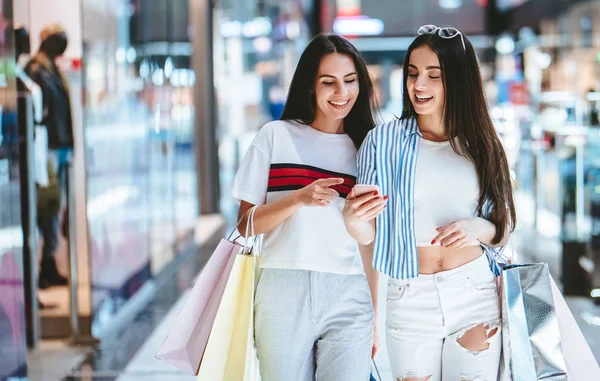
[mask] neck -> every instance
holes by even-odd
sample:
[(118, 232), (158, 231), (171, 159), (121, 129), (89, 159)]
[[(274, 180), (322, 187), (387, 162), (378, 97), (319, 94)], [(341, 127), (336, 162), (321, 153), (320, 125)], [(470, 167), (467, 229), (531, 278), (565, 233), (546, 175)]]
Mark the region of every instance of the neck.
[(311, 125), (311, 127), (317, 130), (325, 133), (334, 134), (343, 134), (344, 132), (343, 123), (343, 119), (339, 120), (324, 117), (317, 115), (315, 119)]
[(443, 115), (432, 114), (428, 115), (417, 115), (417, 121), (419, 130), (425, 139), (435, 141), (447, 141), (448, 139), (445, 128)]

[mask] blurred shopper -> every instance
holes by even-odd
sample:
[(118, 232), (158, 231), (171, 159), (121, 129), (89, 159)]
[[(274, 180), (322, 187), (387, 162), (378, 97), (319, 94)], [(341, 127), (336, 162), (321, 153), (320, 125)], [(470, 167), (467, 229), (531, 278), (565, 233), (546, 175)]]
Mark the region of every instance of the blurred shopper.
[(346, 200), (345, 219), (350, 232), (362, 245), (375, 241), (374, 267), (390, 277), (387, 294), (387, 343), (394, 379), (407, 381), (474, 380), (497, 380), (501, 350), (501, 321), (499, 300), (493, 273), (480, 245), (500, 246), (505, 244), (516, 223), (512, 186), (506, 157), (488, 112), (476, 55), (470, 41), (454, 28), (439, 28), (430, 25), (419, 28), (419, 35), (409, 47), (404, 64), (404, 104), (401, 118), (376, 128), (369, 133), (358, 153), (358, 183), (378, 185), (383, 195), (389, 195), (389, 204), (375, 224), (361, 219), (366, 208), (360, 198)]
[[(56, 63), (56, 59), (65, 52), (67, 45), (67, 36), (62, 26), (53, 23), (46, 26), (42, 29), (40, 36), (41, 44), (39, 50), (26, 67), (26, 72), (42, 89), (44, 110), (42, 123), (47, 129), (48, 134), (49, 158), (52, 165), (53, 173), (56, 173), (58, 187), (64, 187), (67, 167), (71, 159), (73, 147), (73, 131), (68, 82)], [(58, 212), (54, 215), (44, 210), (38, 210), (38, 214), (45, 218), (38, 218), (38, 226), (44, 239), (39, 279), (39, 288), (45, 288), (57, 285), (66, 285), (68, 280), (58, 272), (54, 255), (57, 247), (59, 226)]]
[(65, 52), (68, 42), (66, 34), (62, 26), (53, 23), (44, 27), (40, 34), (41, 45), (38, 52), (27, 65), (26, 70), (30, 77), (42, 88), (44, 103), (44, 116), (43, 123), (48, 129), (49, 146), (59, 180), (59, 184), (63, 187), (67, 166), (70, 162), (74, 145), (72, 119), (68, 81), (57, 65), (56, 60)]
[[(368, 380), (370, 359), (380, 346), (373, 338), (375, 316), (371, 292), (377, 288), (369, 258), (361, 264), (361, 253), (372, 258), (372, 251), (360, 247), (345, 229), (342, 213), (344, 199), (355, 185), (357, 149), (370, 129), (374, 127), (373, 111), (374, 107), (373, 88), (364, 62), (354, 46), (340, 36), (329, 34), (316, 36), (302, 54), (292, 80), (287, 101), (280, 120), (268, 123), (258, 133), (241, 164), (234, 182), (233, 195), (241, 201), (239, 213), (243, 217), (252, 206), (258, 205), (254, 220), (256, 234), (265, 234), (260, 256), (261, 273), (256, 291), (255, 312), (255, 335), (262, 381), (307, 381), (316, 379), (322, 381)], [(382, 209), (386, 200), (373, 195)], [(244, 232), (247, 221), (243, 221), (239, 230)]]

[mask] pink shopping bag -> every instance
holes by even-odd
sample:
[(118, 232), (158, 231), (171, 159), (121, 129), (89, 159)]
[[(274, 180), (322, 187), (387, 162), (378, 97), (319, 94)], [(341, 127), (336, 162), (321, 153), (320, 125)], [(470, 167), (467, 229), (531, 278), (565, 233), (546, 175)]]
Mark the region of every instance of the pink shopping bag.
[(600, 369), (596, 360), (565, 300), (553, 279), (551, 277), (551, 283), (552, 293), (559, 327), (564, 359), (565, 357), (567, 376), (569, 381), (585, 381), (600, 380)]
[(231, 272), (236, 255), (243, 247), (232, 241), (222, 239), (199, 276), (165, 340), (155, 357), (168, 363), (191, 375), (197, 375), (201, 360), (204, 353), (215, 318), (224, 293), (228, 278)]

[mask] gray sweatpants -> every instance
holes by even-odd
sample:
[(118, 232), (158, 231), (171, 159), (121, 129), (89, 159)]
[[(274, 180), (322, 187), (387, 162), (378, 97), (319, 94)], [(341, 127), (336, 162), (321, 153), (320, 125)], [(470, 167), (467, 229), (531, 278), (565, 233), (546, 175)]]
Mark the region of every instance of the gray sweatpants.
[(255, 335), (262, 381), (334, 381), (369, 380), (374, 315), (372, 302), (368, 284), (364, 275), (347, 275), (301, 270), (271, 269), (267, 268), (262, 270), (256, 291), (255, 304)]

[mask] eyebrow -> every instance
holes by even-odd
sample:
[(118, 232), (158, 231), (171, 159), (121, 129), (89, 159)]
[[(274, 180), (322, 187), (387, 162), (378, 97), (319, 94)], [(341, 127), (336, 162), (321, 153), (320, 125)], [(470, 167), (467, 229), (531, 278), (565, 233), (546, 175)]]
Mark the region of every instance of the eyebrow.
[[(319, 76), (319, 78), (326, 77), (332, 78), (336, 78), (335, 76), (327, 74), (323, 74)], [(344, 74), (344, 78), (350, 76), (358, 74), (355, 72), (351, 72), (353, 73), (349, 73), (345, 75)]]
[[(440, 70), (442, 69), (438, 66), (428, 66), (427, 65), (426, 70)], [(409, 64), (409, 67), (411, 67), (418, 70), (418, 69), (415, 65), (411, 64)]]

